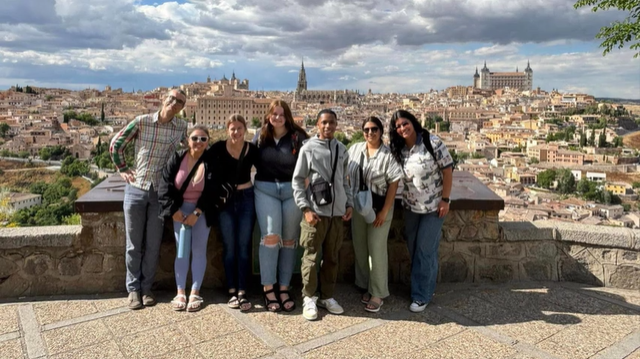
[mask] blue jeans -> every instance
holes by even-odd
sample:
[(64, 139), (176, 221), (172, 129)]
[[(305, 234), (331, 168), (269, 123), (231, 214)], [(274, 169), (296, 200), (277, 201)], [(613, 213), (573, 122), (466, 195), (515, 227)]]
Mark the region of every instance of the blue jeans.
[(153, 283), (158, 261), (163, 231), (164, 221), (159, 216), (159, 206), (157, 193), (152, 186), (148, 191), (126, 184), (123, 206), (126, 232), (126, 250), (125, 254), (126, 268), (126, 286), (128, 292), (137, 291), (147, 295), (150, 291)]
[(418, 214), (406, 209), (404, 210), (405, 228), (405, 235), (411, 260), (411, 292), (412, 300), (428, 303), (431, 299), (435, 291), (438, 269), (438, 250), (444, 218), (439, 218), (437, 212), (425, 214)]
[[(190, 258), (191, 256), (192, 286), (192, 290), (199, 290), (202, 284), (207, 262), (207, 246), (210, 229), (207, 225), (205, 215), (201, 215), (191, 230), (191, 254), (182, 258), (178, 258), (176, 249), (176, 257), (174, 267), (177, 289), (185, 290)], [(191, 214), (195, 209), (197, 204), (184, 202), (180, 209), (183, 214)], [(176, 240), (176, 248), (178, 247), (178, 243), (180, 236), (180, 230), (183, 223), (173, 221), (174, 233)]]
[(222, 234), (224, 265), (228, 289), (234, 288), (241, 290), (246, 290), (246, 285), (247, 277), (251, 267), (250, 261), (251, 245), (251, 240), (255, 218), (254, 191), (253, 187), (242, 190), (238, 190), (229, 200), (223, 211), (219, 214), (220, 230)]
[[(302, 212), (295, 204), (291, 182), (275, 182), (255, 181), (255, 207), (262, 238), (259, 249), (259, 256), (261, 279), (261, 283), (266, 286), (275, 284), (277, 282), (282, 286), (289, 286), (296, 259), (296, 249), (300, 234), (300, 222), (302, 218)], [(269, 235), (277, 235), (280, 241), (277, 245), (265, 245), (264, 238)], [(293, 244), (286, 244), (282, 241), (293, 241)]]

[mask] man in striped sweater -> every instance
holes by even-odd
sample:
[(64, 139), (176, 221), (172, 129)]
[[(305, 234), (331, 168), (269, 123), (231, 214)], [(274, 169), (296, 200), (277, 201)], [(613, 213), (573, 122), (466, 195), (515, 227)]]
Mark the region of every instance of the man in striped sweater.
[[(159, 206), (157, 192), (163, 169), (169, 158), (186, 138), (187, 122), (174, 116), (185, 107), (186, 96), (183, 91), (175, 89), (168, 92), (160, 110), (152, 114), (138, 116), (115, 135), (111, 142), (110, 153), (113, 161), (122, 178), (126, 181), (125, 195), (123, 204), (126, 232), (126, 286), (129, 293), (128, 302), (129, 309), (139, 309), (145, 306), (152, 306), (157, 303), (151, 291), (158, 260), (164, 224), (163, 219), (159, 218)], [(125, 162), (124, 151), (125, 147), (133, 142), (135, 147), (135, 162), (131, 167)]]

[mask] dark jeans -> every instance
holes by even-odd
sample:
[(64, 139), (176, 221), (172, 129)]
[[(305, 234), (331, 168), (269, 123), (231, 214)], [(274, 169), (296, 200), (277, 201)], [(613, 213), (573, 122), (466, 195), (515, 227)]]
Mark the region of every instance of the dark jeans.
[(406, 209), (404, 210), (405, 226), (405, 235), (409, 252), (411, 259), (411, 292), (412, 300), (416, 300), (429, 303), (435, 291), (438, 269), (438, 252), (444, 218), (439, 218), (437, 212), (425, 214), (418, 214)]
[(223, 211), (219, 214), (220, 230), (222, 234), (224, 265), (228, 289), (234, 288), (241, 290), (245, 290), (247, 286), (246, 283), (248, 274), (251, 268), (250, 258), (251, 250), (251, 241), (255, 219), (254, 189), (252, 188), (242, 190), (238, 190), (229, 201)]

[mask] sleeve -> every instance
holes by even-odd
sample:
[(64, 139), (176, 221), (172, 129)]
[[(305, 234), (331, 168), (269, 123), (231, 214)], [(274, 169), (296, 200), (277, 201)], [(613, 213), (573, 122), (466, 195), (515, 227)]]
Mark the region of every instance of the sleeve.
[(388, 164), (386, 174), (386, 179), (387, 183), (390, 183), (398, 181), (403, 178), (403, 172), (402, 168), (398, 162), (394, 159), (392, 154), (390, 152), (387, 158)]
[(449, 153), (447, 148), (443, 141), (439, 138), (433, 142), (434, 146), (434, 152), (436, 156), (436, 160), (441, 170), (449, 167), (453, 166), (453, 158)]
[(123, 172), (129, 169), (125, 160), (124, 150), (127, 144), (131, 142), (137, 135), (139, 128), (140, 117), (137, 117), (115, 135), (111, 142), (109, 150), (113, 162), (119, 172)]
[(297, 160), (293, 175), (292, 182), (293, 194), (294, 200), (297, 206), (301, 209), (306, 207), (313, 208), (311, 202), (307, 199), (306, 195), (305, 180), (309, 176), (310, 172), (308, 155), (303, 146)]
[(345, 148), (345, 157), (343, 163), (343, 185), (345, 192), (347, 200), (346, 203), (346, 207), (353, 207), (353, 194), (351, 188), (349, 184), (348, 172), (349, 164), (349, 157), (350, 159), (349, 153), (348, 153)]

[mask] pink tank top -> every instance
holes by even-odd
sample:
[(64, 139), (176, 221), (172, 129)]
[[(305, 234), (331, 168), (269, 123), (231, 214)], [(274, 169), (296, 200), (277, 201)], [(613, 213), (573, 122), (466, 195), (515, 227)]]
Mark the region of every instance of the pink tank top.
[[(191, 183), (187, 187), (183, 195), (184, 202), (192, 203), (196, 204), (200, 197), (204, 188), (204, 175), (201, 176), (201, 178), (197, 178), (198, 174), (197, 169), (191, 179)], [(181, 188), (185, 180), (189, 173), (188, 168), (188, 159), (189, 155), (185, 155), (182, 161), (178, 172), (175, 179), (175, 185), (178, 190)], [(199, 181), (194, 183), (195, 178)], [(202, 162), (199, 166), (203, 166)]]

